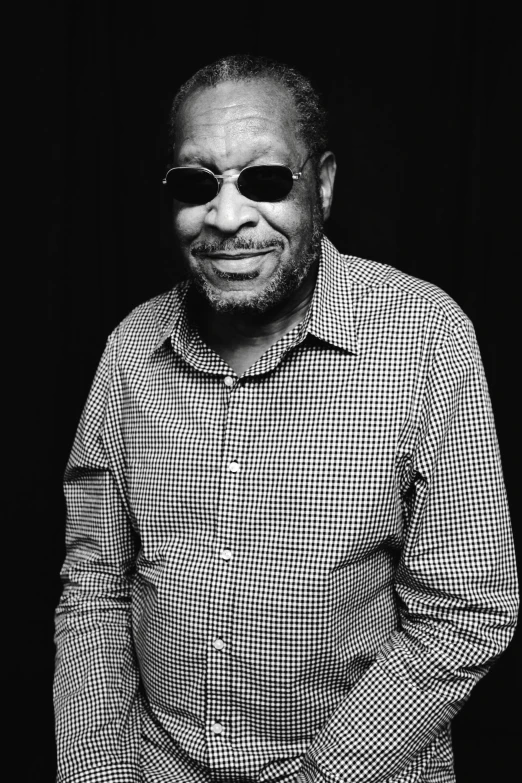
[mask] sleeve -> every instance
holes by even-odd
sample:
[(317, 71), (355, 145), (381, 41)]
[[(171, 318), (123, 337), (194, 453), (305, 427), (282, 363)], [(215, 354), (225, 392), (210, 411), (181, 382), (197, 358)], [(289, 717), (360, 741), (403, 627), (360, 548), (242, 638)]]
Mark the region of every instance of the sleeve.
[(432, 362), (410, 452), (404, 461), (402, 494), (405, 535), (395, 580), (399, 627), (311, 745), (303, 761), (299, 783), (371, 783), (418, 780), (413, 770), (460, 708), (475, 685), (509, 643), (515, 627), (518, 603), (517, 579), (512, 537), (489, 395), (472, 326), (469, 322), (448, 336)]
[(135, 543), (125, 498), (124, 486), (115, 455), (121, 454), (121, 394), (114, 368), (114, 350), (111, 339), (103, 356), (81, 419), (65, 475), (65, 491), (67, 503), (66, 557), (62, 572), (64, 588), (56, 613), (56, 645), (57, 649), (54, 690), (59, 783), (132, 783), (139, 781), (139, 678), (131, 635), (130, 608), (131, 577), (135, 558)]

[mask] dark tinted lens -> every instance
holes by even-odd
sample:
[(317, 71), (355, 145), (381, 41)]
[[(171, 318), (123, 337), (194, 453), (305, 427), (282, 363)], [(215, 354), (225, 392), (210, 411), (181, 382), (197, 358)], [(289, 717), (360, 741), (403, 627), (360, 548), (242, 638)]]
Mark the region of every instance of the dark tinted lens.
[(242, 171), (238, 180), (238, 185), (240, 192), (248, 198), (255, 201), (261, 201), (274, 202), (282, 200), (290, 193), (293, 183), (292, 174), (289, 168), (284, 166), (270, 165), (265, 166), (252, 166)]
[(166, 178), (166, 184), (169, 192), (173, 198), (181, 202), (191, 204), (204, 204), (210, 201), (216, 196), (218, 189), (217, 181), (211, 173), (200, 169), (184, 168), (178, 168), (168, 171)]

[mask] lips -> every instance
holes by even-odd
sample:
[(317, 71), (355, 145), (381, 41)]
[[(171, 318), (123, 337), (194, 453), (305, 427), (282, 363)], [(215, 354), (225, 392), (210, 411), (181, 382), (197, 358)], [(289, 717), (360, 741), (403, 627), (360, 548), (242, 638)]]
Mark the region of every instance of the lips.
[(226, 252), (219, 253), (215, 253), (209, 254), (209, 257), (214, 258), (214, 257), (221, 258), (232, 258), (230, 259), (248, 257), (265, 254), (269, 251), (261, 251), (251, 252), (253, 251), (245, 252), (247, 251), (239, 253), (224, 253)]
[(264, 257), (269, 254), (271, 250), (256, 251), (226, 252), (211, 253), (206, 257), (218, 271), (230, 274), (243, 274), (255, 271), (261, 264)]
[(209, 253), (207, 257), (212, 259), (216, 258), (221, 259), (234, 259), (249, 258), (266, 254), (272, 251), (272, 247), (268, 249), (258, 250), (225, 251), (220, 251)]

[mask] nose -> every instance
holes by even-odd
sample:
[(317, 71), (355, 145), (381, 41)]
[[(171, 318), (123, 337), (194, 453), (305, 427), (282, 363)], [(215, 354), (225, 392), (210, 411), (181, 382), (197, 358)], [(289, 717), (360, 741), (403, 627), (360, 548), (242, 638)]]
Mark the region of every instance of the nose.
[(229, 181), (223, 183), (220, 190), (216, 196), (209, 204), (205, 219), (204, 224), (226, 234), (234, 234), (241, 228), (245, 226), (255, 226), (259, 221), (259, 214), (253, 202), (248, 199), (239, 192), (234, 182)]

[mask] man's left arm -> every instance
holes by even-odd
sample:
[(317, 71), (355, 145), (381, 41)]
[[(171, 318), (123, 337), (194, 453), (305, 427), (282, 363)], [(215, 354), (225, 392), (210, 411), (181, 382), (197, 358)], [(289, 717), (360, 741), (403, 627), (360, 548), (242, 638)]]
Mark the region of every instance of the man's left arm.
[(398, 629), (379, 652), (374, 663), (353, 688), (309, 748), (298, 777), (299, 783), (378, 783), (392, 779), (401, 780), (401, 772), (406, 770), (458, 712), (473, 688), (510, 641), (516, 621), (518, 600), (515, 560), (506, 498), (489, 396), (473, 328), (469, 322), (450, 332), (433, 360), (416, 428), (416, 440), (408, 457), (403, 490), (405, 535), (403, 550), (396, 574), (395, 587), (400, 620)]

